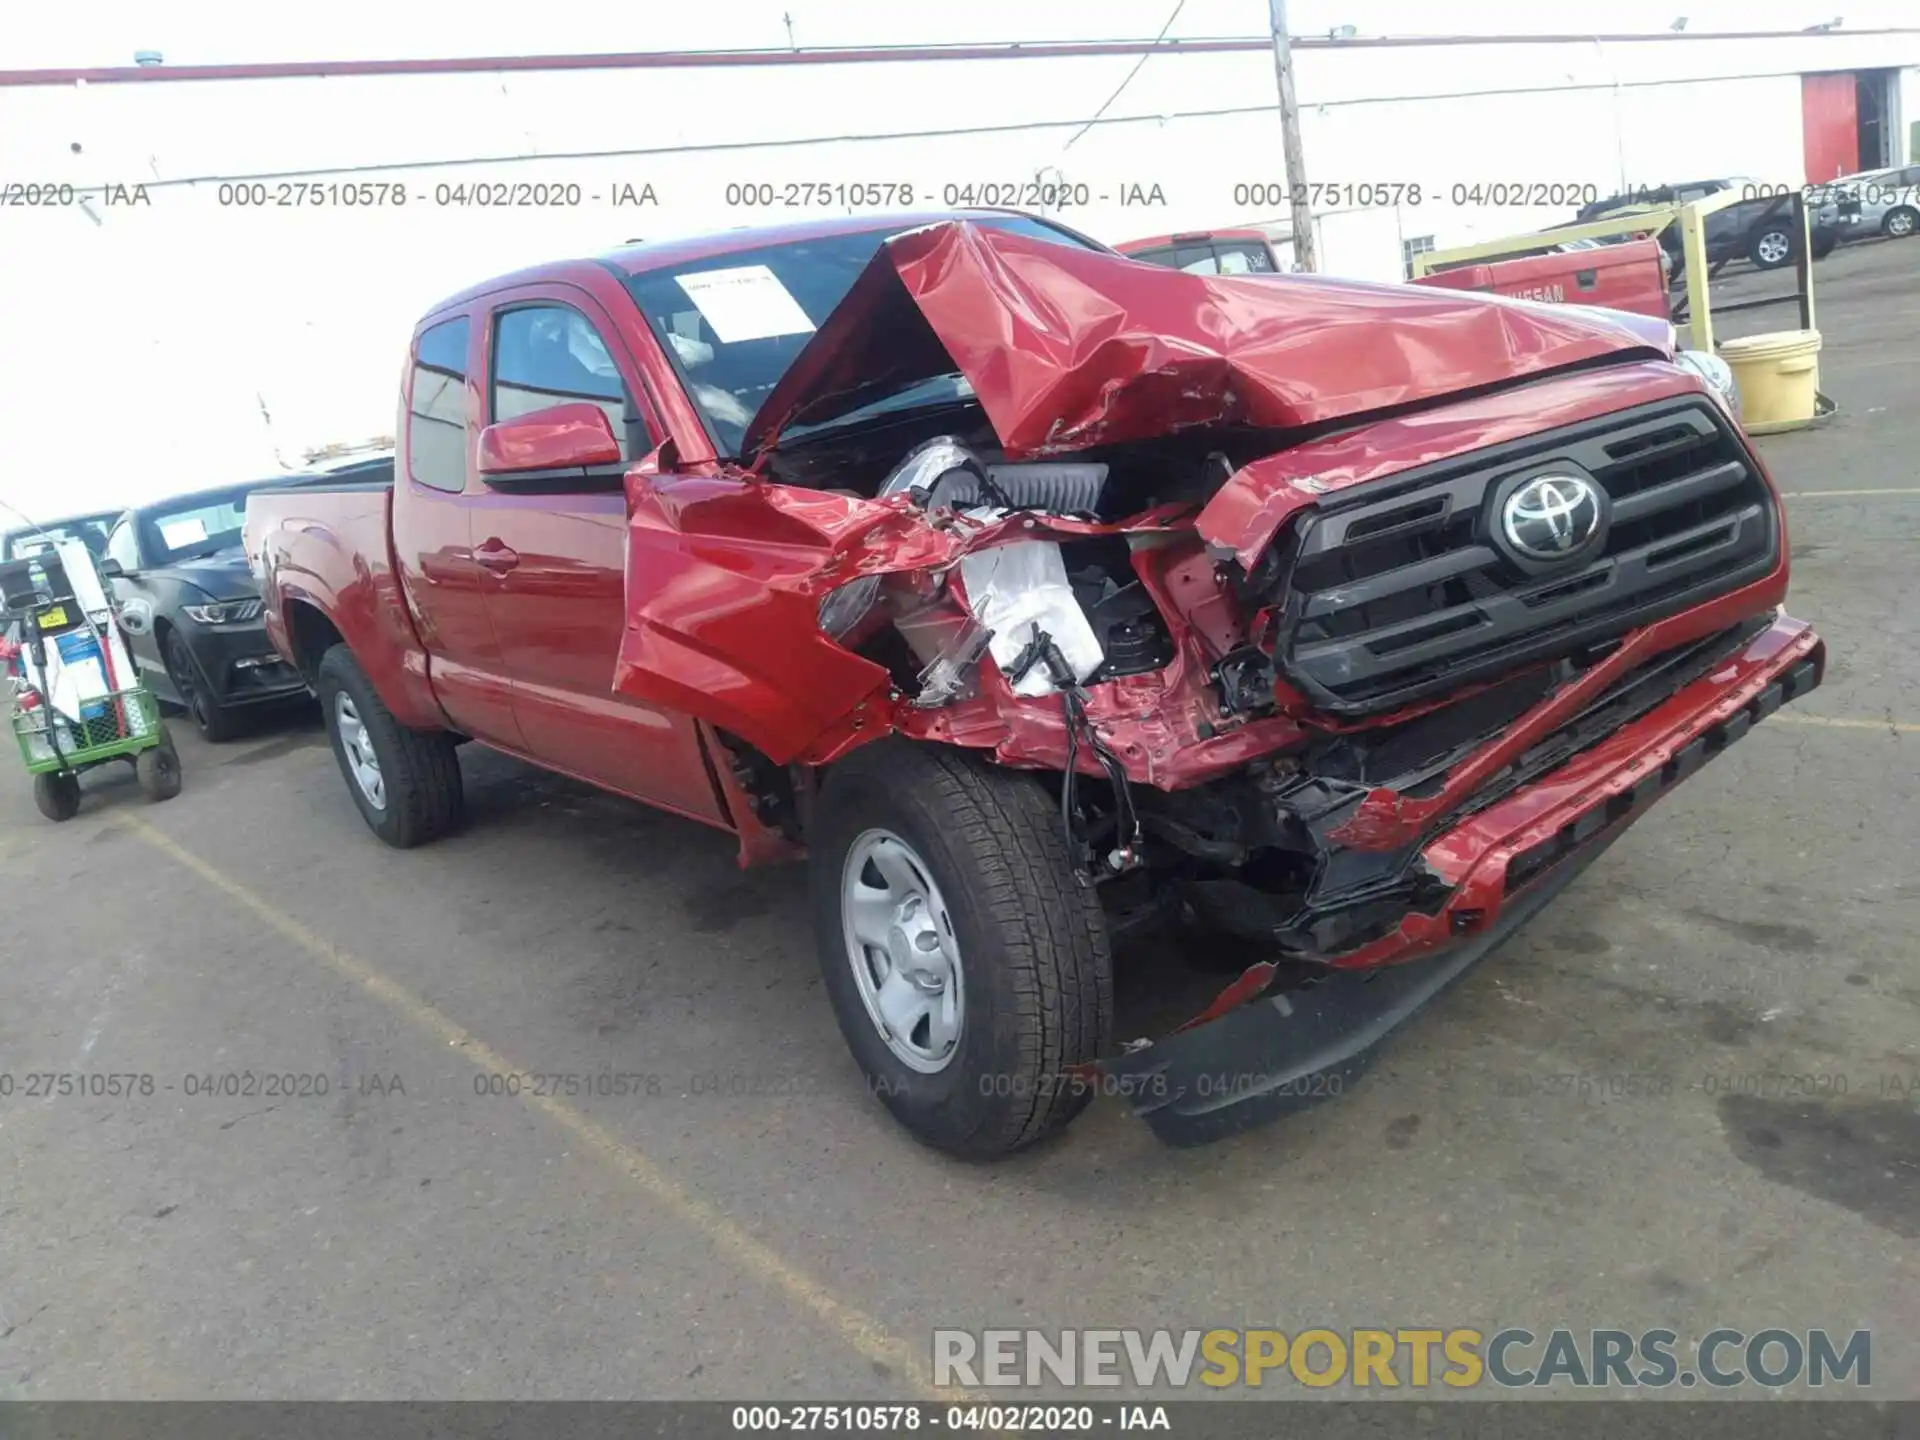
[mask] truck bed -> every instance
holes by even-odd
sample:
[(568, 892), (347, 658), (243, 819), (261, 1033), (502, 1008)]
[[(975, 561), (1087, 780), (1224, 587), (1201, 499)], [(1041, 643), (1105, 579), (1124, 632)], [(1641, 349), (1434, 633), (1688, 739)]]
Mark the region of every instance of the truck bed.
[(244, 531), (245, 549), (265, 600), (265, 625), (277, 648), (312, 681), (326, 648), (346, 642), (401, 723), (423, 728), (443, 727), (447, 720), (433, 696), (427, 673), (427, 656), (407, 609), (391, 541), (392, 481), (372, 477), (255, 493), (248, 501)]

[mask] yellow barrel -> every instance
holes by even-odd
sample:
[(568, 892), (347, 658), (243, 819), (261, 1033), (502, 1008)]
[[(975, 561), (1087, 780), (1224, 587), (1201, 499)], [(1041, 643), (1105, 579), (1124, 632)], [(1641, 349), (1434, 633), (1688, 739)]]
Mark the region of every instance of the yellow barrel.
[(1771, 332), (1723, 341), (1717, 349), (1732, 371), (1740, 395), (1743, 425), (1750, 433), (1766, 433), (1805, 426), (1815, 418), (1818, 405), (1818, 354), (1822, 342), (1818, 330)]

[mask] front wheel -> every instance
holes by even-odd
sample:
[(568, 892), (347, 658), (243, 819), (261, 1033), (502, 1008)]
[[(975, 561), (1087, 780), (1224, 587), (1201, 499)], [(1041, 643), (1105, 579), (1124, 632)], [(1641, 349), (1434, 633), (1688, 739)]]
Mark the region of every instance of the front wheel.
[(1890, 211), (1883, 222), (1883, 232), (1891, 238), (1906, 238), (1912, 236), (1920, 226), (1920, 210), (1903, 206)]
[(69, 820), (77, 813), (81, 802), (81, 791), (77, 775), (70, 772), (47, 772), (35, 775), (33, 786), (36, 806), (46, 818), (58, 822)]
[(384, 704), (346, 645), (329, 648), (319, 667), (316, 686), (333, 750), (351, 795), (369, 827), (385, 844), (405, 849), (439, 837), (458, 825), (463, 812), (462, 778), (452, 739), (445, 732), (413, 730), (400, 724)]
[(1064, 1127), (1091, 1097), (1077, 1069), (1101, 1056), (1110, 1042), (1113, 1001), (1108, 941), (1098, 897), (1070, 862), (1056, 807), (1036, 781), (951, 751), (891, 739), (862, 748), (828, 773), (809, 844), (814, 921), (825, 986), (845, 1039), (875, 1092), (903, 1125), (927, 1144), (970, 1159), (1002, 1157)]
[(237, 723), (233, 712), (217, 703), (210, 692), (185, 640), (178, 630), (170, 630), (166, 638), (165, 655), (166, 669), (184, 708), (204, 738), (212, 744), (228, 740), (236, 733)]
[(1756, 232), (1750, 241), (1749, 257), (1756, 266), (1763, 269), (1774, 269), (1786, 265), (1792, 260), (1794, 252), (1793, 237), (1784, 227), (1770, 226)]
[(159, 744), (139, 753), (135, 760), (136, 779), (149, 801), (160, 802), (178, 795), (182, 787), (182, 772), (177, 752), (170, 736), (163, 727)]

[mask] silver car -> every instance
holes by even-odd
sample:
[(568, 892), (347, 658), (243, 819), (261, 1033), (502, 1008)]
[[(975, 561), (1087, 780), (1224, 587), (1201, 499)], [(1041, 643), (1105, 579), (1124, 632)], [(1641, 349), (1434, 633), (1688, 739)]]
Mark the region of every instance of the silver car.
[(1820, 221), (1837, 225), (1848, 239), (1878, 233), (1901, 239), (1920, 231), (1920, 164), (1894, 167), (1842, 177), (1821, 188)]

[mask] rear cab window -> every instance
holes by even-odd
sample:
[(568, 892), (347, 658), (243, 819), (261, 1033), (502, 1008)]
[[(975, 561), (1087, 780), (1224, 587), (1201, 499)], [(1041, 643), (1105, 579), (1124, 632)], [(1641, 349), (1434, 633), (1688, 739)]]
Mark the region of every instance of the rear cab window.
[(419, 484), (441, 491), (458, 492), (465, 488), (467, 445), (466, 375), (470, 322), (464, 315), (429, 327), (418, 336), (409, 375), (406, 462), (408, 474)]

